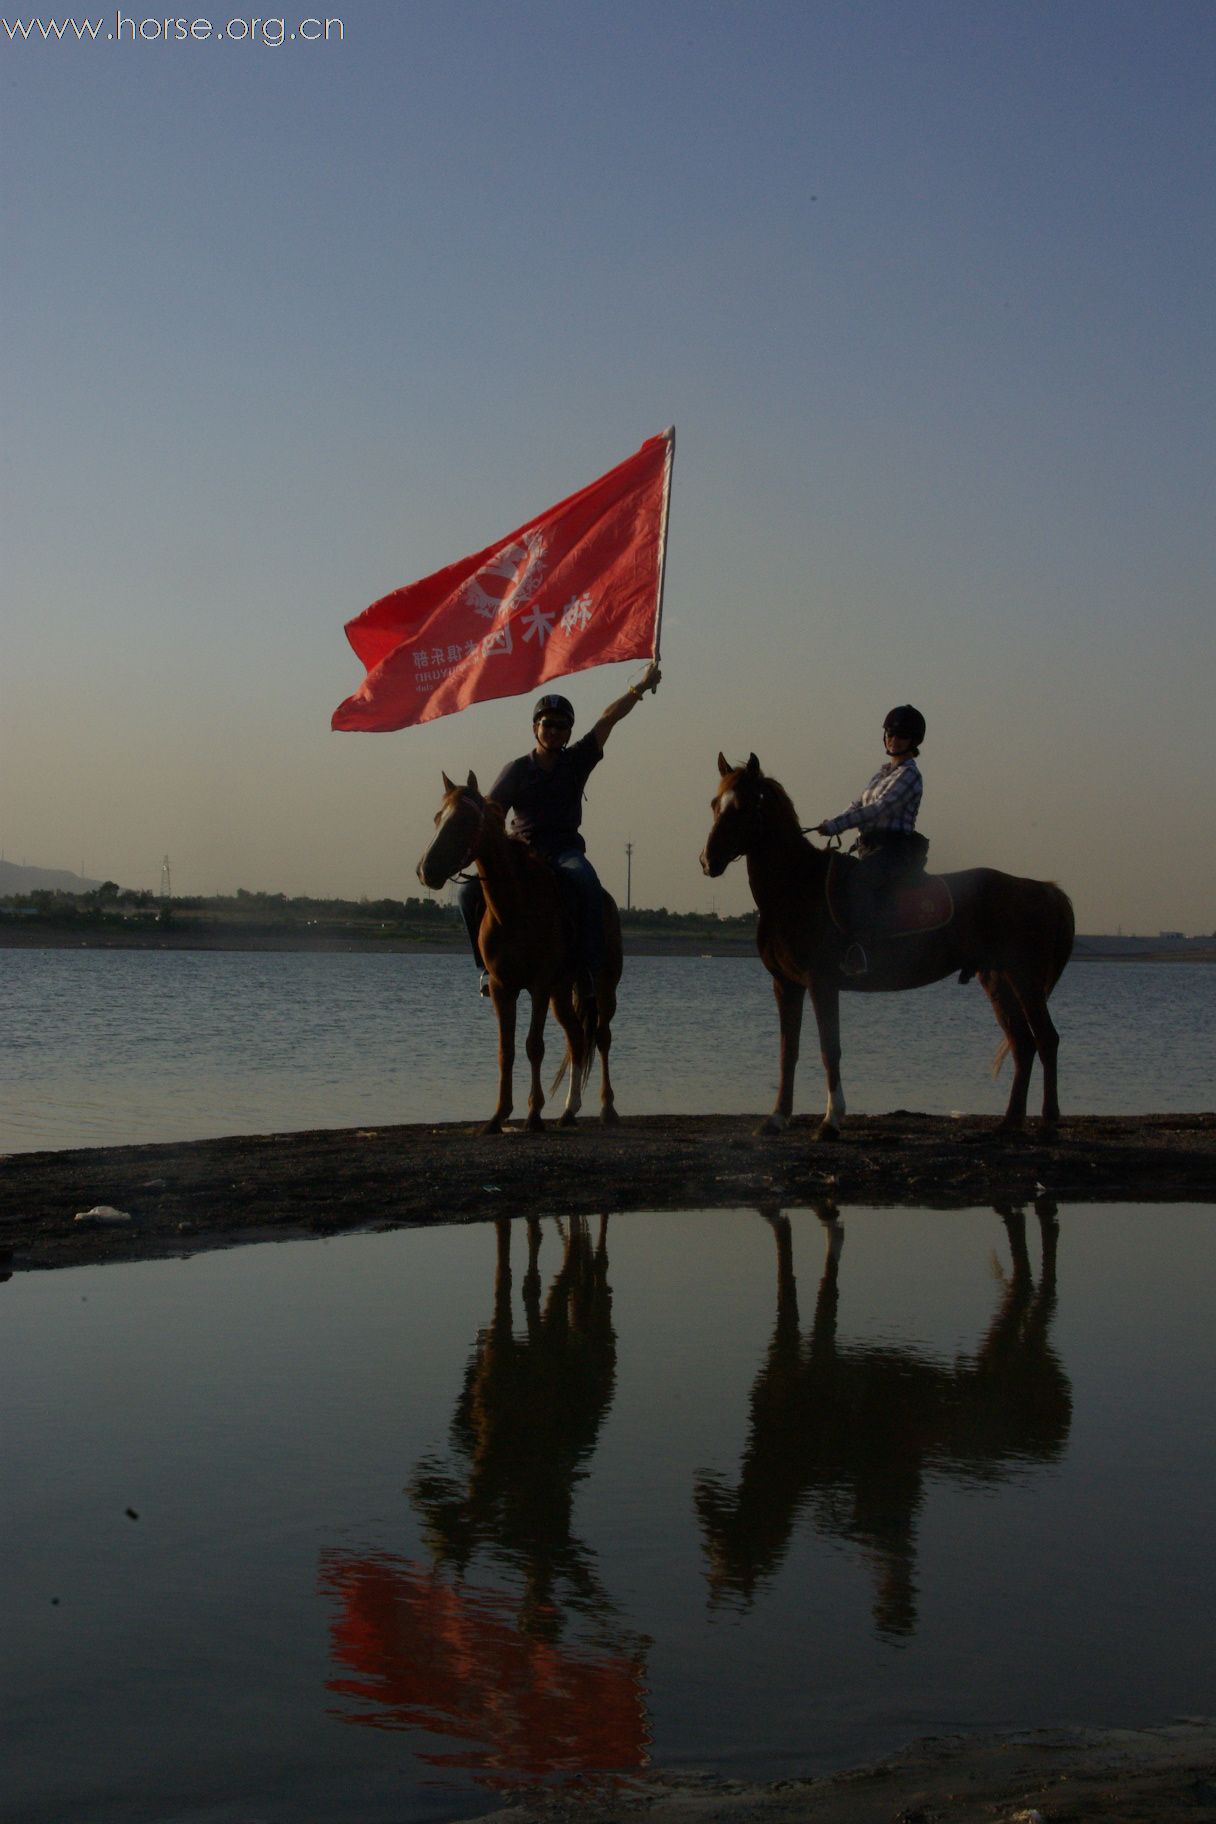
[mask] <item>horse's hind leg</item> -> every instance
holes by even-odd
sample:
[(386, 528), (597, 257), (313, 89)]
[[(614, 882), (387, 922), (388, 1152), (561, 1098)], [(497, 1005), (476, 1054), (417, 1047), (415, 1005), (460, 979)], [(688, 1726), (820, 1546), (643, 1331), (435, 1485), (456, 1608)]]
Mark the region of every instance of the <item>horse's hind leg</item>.
[(1018, 983), (1017, 994), (1042, 1066), (1043, 1076), (1042, 1129), (1049, 1134), (1058, 1127), (1059, 1113), (1057, 1071), (1059, 1036), (1049, 1013), (1045, 994), (1036, 983), (1028, 987)]
[(560, 1127), (573, 1125), (581, 1108), (583, 1077), (580, 1061), (583, 1055), (584, 1036), (573, 1003), (571, 987), (567, 980), (554, 992), (551, 1001), (552, 1008), (566, 1039), (566, 1052), (564, 1061), (550, 1089), (555, 1089), (564, 1072), (568, 1076), (565, 1106), (559, 1121)]
[[(1006, 1039), (1013, 1061), (1013, 1078), (1007, 1110), (996, 1131), (1006, 1133), (1020, 1132), (1024, 1125), (1029, 1082), (1036, 1049), (1034, 1037), (1019, 1000), (1008, 978), (1003, 974), (993, 971), (979, 971), (978, 976)], [(1004, 1052), (998, 1052), (996, 1069), (1000, 1064)]]
[(605, 1124), (617, 1124), (620, 1118), (616, 1111), (614, 1094), (610, 1078), (609, 1057), (612, 1040), (611, 1024), (616, 1010), (615, 994), (611, 986), (601, 986), (599, 993), (599, 1023), (596, 1036), (596, 1046), (600, 1057), (601, 1071), (600, 1120)]

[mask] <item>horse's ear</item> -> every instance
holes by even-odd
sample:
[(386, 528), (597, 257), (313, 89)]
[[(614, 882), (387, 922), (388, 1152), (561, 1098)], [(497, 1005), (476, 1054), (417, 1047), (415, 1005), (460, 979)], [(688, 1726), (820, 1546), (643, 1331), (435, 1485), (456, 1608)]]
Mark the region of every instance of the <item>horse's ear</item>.
[(720, 776), (726, 777), (734, 770), (720, 751), (718, 755), (718, 764)]
[(754, 752), (750, 753), (746, 768), (746, 771), (749, 777), (754, 778), (760, 775), (760, 765), (757, 757)]
[(478, 783), (474, 772), (470, 770), (467, 777), (466, 789), (471, 792), (475, 793), (479, 793)]
[(453, 781), (447, 776), (446, 772), (441, 770), (441, 776), (446, 794), (457, 789)]

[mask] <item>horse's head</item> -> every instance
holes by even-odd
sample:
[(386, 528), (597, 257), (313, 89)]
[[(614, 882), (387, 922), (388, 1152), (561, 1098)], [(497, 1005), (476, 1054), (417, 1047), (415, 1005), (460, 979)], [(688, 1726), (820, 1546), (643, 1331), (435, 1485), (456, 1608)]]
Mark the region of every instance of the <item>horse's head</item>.
[(417, 865), (417, 876), (421, 884), (433, 890), (440, 888), (474, 859), (486, 813), (486, 801), (480, 794), (475, 774), (470, 770), (465, 786), (458, 786), (443, 772), (444, 796), (434, 819), (435, 834)]
[(765, 780), (755, 753), (750, 754), (746, 765), (733, 768), (719, 752), (719, 787), (711, 802), (713, 821), (700, 859), (703, 872), (713, 878), (720, 876), (732, 861), (748, 852), (759, 830), (764, 796)]

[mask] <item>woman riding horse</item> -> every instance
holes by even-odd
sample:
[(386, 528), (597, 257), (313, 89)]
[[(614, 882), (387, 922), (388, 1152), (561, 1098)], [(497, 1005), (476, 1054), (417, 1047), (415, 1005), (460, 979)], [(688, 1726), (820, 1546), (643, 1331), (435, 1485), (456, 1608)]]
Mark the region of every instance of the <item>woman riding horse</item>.
[[(832, 837), (854, 827), (861, 832), (852, 850), (860, 865), (852, 871), (850, 890), (854, 924), (859, 939), (879, 934), (884, 901), (895, 884), (924, 868), (929, 842), (914, 829), (923, 793), (923, 782), (916, 760), (927, 729), (923, 714), (907, 703), (890, 710), (883, 724), (884, 749), (889, 757), (845, 813), (817, 824), (816, 833)], [(841, 962), (842, 973), (852, 976), (866, 974), (870, 962), (860, 941), (853, 942)]]
[[(545, 694), (533, 709), (534, 749), (504, 767), (487, 796), (505, 811), (513, 812), (511, 834), (546, 856), (575, 893), (578, 907), (577, 949), (586, 984), (592, 984), (605, 963), (605, 947), (602, 890), (598, 877), (586, 855), (586, 844), (579, 829), (586, 780), (600, 760), (613, 726), (631, 712), (647, 691), (656, 692), (661, 676), (657, 662), (652, 661), (640, 682), (608, 706), (590, 732), (577, 743), (569, 744), (575, 717), (571, 703), (561, 694)], [(481, 992), (489, 992), (478, 936), (485, 906), (480, 880), (473, 878), (461, 885), (459, 901), (476, 962), (482, 970)]]
[[(764, 774), (754, 752), (743, 766), (734, 766), (718, 754), (718, 788), (712, 800), (713, 820), (702, 856), (703, 872), (717, 879), (736, 858), (745, 856), (749, 881), (758, 910), (757, 947), (773, 981), (780, 1023), (780, 1069), (777, 1102), (766, 1126), (779, 1132), (790, 1120), (805, 995), (809, 992), (815, 1013), (829, 1098), (819, 1137), (836, 1139), (845, 1108), (840, 1076), (840, 975), (846, 940), (836, 924), (828, 894), (835, 859), (807, 839), (790, 798), (778, 781)], [(1048, 1133), (1058, 1126), (1057, 1060), (1059, 1037), (1048, 1011), (1047, 1000), (1071, 954), (1075, 929), (1071, 902), (1056, 885), (978, 867), (944, 876), (952, 910), (941, 925), (887, 940), (875, 950), (865, 976), (846, 985), (861, 992), (901, 990), (925, 985), (957, 972), (963, 981), (978, 977), (1006, 1038), (998, 1056), (1011, 1052), (1015, 1071), (1001, 1131), (1015, 1133), (1024, 1127), (1030, 1071), (1037, 1055), (1043, 1070), (1042, 1127)]]

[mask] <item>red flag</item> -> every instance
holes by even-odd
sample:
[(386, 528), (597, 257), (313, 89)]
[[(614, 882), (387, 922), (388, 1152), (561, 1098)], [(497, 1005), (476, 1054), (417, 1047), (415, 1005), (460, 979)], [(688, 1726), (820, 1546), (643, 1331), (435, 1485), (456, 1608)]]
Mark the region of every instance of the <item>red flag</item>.
[(348, 639), (368, 673), (361, 687), (333, 713), (334, 730), (389, 731), (438, 718), (477, 702), (531, 691), (547, 681), (594, 666), (656, 654), (667, 509), (674, 430), (649, 440), (621, 465), (484, 550), (382, 598), (345, 626)]

